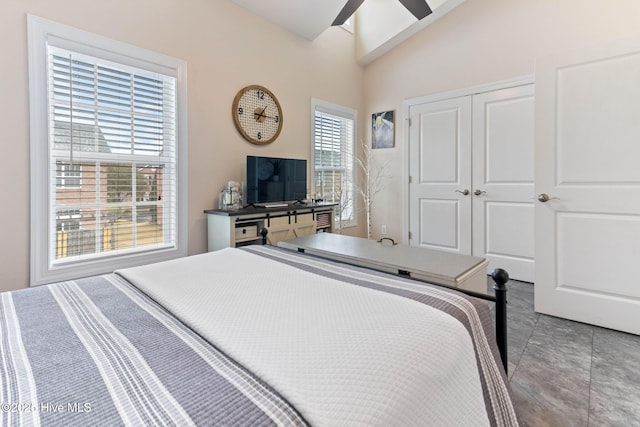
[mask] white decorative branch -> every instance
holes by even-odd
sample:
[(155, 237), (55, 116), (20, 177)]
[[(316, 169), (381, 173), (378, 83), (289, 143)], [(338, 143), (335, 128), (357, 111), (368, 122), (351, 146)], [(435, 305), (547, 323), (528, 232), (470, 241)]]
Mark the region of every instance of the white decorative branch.
[(387, 161), (381, 165), (375, 162), (371, 145), (361, 140), (362, 156), (357, 156), (357, 163), (363, 174), (363, 178), (356, 183), (356, 188), (363, 200), (366, 217), (367, 231), (367, 238), (370, 239), (372, 234), (372, 208), (377, 195), (384, 189), (384, 183), (392, 177), (386, 173), (390, 162), (391, 161)]

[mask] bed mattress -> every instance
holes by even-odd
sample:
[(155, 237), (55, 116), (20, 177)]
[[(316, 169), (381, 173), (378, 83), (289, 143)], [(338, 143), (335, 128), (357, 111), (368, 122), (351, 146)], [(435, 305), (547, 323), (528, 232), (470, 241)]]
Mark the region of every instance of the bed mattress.
[(120, 271), (110, 274), (2, 294), (0, 309), (0, 380), (2, 424), (53, 425), (518, 425), (505, 376), (497, 355), (489, 312), (484, 302), (441, 288), (270, 247), (252, 247), (231, 249)]

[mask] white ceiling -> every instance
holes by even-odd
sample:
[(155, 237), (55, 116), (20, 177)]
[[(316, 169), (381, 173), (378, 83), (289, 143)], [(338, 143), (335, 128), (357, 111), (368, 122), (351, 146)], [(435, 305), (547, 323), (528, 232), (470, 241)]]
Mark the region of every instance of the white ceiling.
[(346, 0), (231, 0), (232, 2), (249, 10), (309, 40), (313, 40), (330, 26), (342, 8), (346, 4)]
[[(441, 17), (466, 0), (427, 0), (434, 13), (419, 21), (405, 9), (398, 0), (366, 0), (357, 11), (356, 48), (356, 60), (362, 65), (366, 65)], [(292, 32), (312, 41), (329, 27), (348, 0), (230, 0), (234, 3)]]

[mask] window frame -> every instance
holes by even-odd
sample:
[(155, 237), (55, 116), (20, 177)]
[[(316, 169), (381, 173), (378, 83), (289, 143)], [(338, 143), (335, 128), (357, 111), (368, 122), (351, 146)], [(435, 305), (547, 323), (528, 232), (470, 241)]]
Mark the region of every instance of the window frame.
[(314, 98), (311, 98), (311, 142), (310, 146), (311, 156), (311, 194), (316, 195), (316, 183), (315, 174), (316, 170), (315, 159), (315, 112), (319, 111), (349, 119), (353, 121), (352, 159), (351, 163), (352, 189), (352, 193), (351, 197), (352, 203), (352, 219), (344, 221), (339, 221), (340, 209), (336, 206), (336, 213), (334, 216), (334, 228), (341, 229), (358, 226), (358, 193), (357, 186), (358, 175), (356, 166), (357, 152), (358, 129), (357, 110), (352, 108), (340, 105)]
[[(108, 273), (120, 268), (126, 268), (186, 256), (188, 247), (188, 215), (187, 156), (188, 152), (187, 127), (187, 97), (186, 79), (187, 65), (185, 61), (131, 45), (31, 15), (27, 15), (28, 39), (31, 162), (31, 272), (30, 282), (32, 286), (92, 275)], [(49, 45), (97, 58), (110, 62), (174, 77), (176, 81), (176, 108), (175, 117), (176, 161), (175, 240), (175, 244), (167, 247), (111, 254), (107, 253), (102, 256), (55, 264), (50, 250), (51, 222), (51, 212), (53, 205), (50, 201), (51, 179), (57, 179), (49, 174), (50, 153), (49, 148), (49, 102), (48, 49)]]

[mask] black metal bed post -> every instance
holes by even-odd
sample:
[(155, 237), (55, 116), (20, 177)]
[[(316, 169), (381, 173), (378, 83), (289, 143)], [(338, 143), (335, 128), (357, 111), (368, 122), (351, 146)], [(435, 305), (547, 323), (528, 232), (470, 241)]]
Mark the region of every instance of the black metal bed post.
[(497, 341), (500, 354), (505, 371), (508, 375), (507, 348), (507, 289), (506, 284), (509, 280), (509, 276), (506, 270), (500, 269), (496, 269), (490, 274), (495, 283), (493, 288), (495, 292), (496, 304), (495, 308), (496, 322), (496, 329)]

